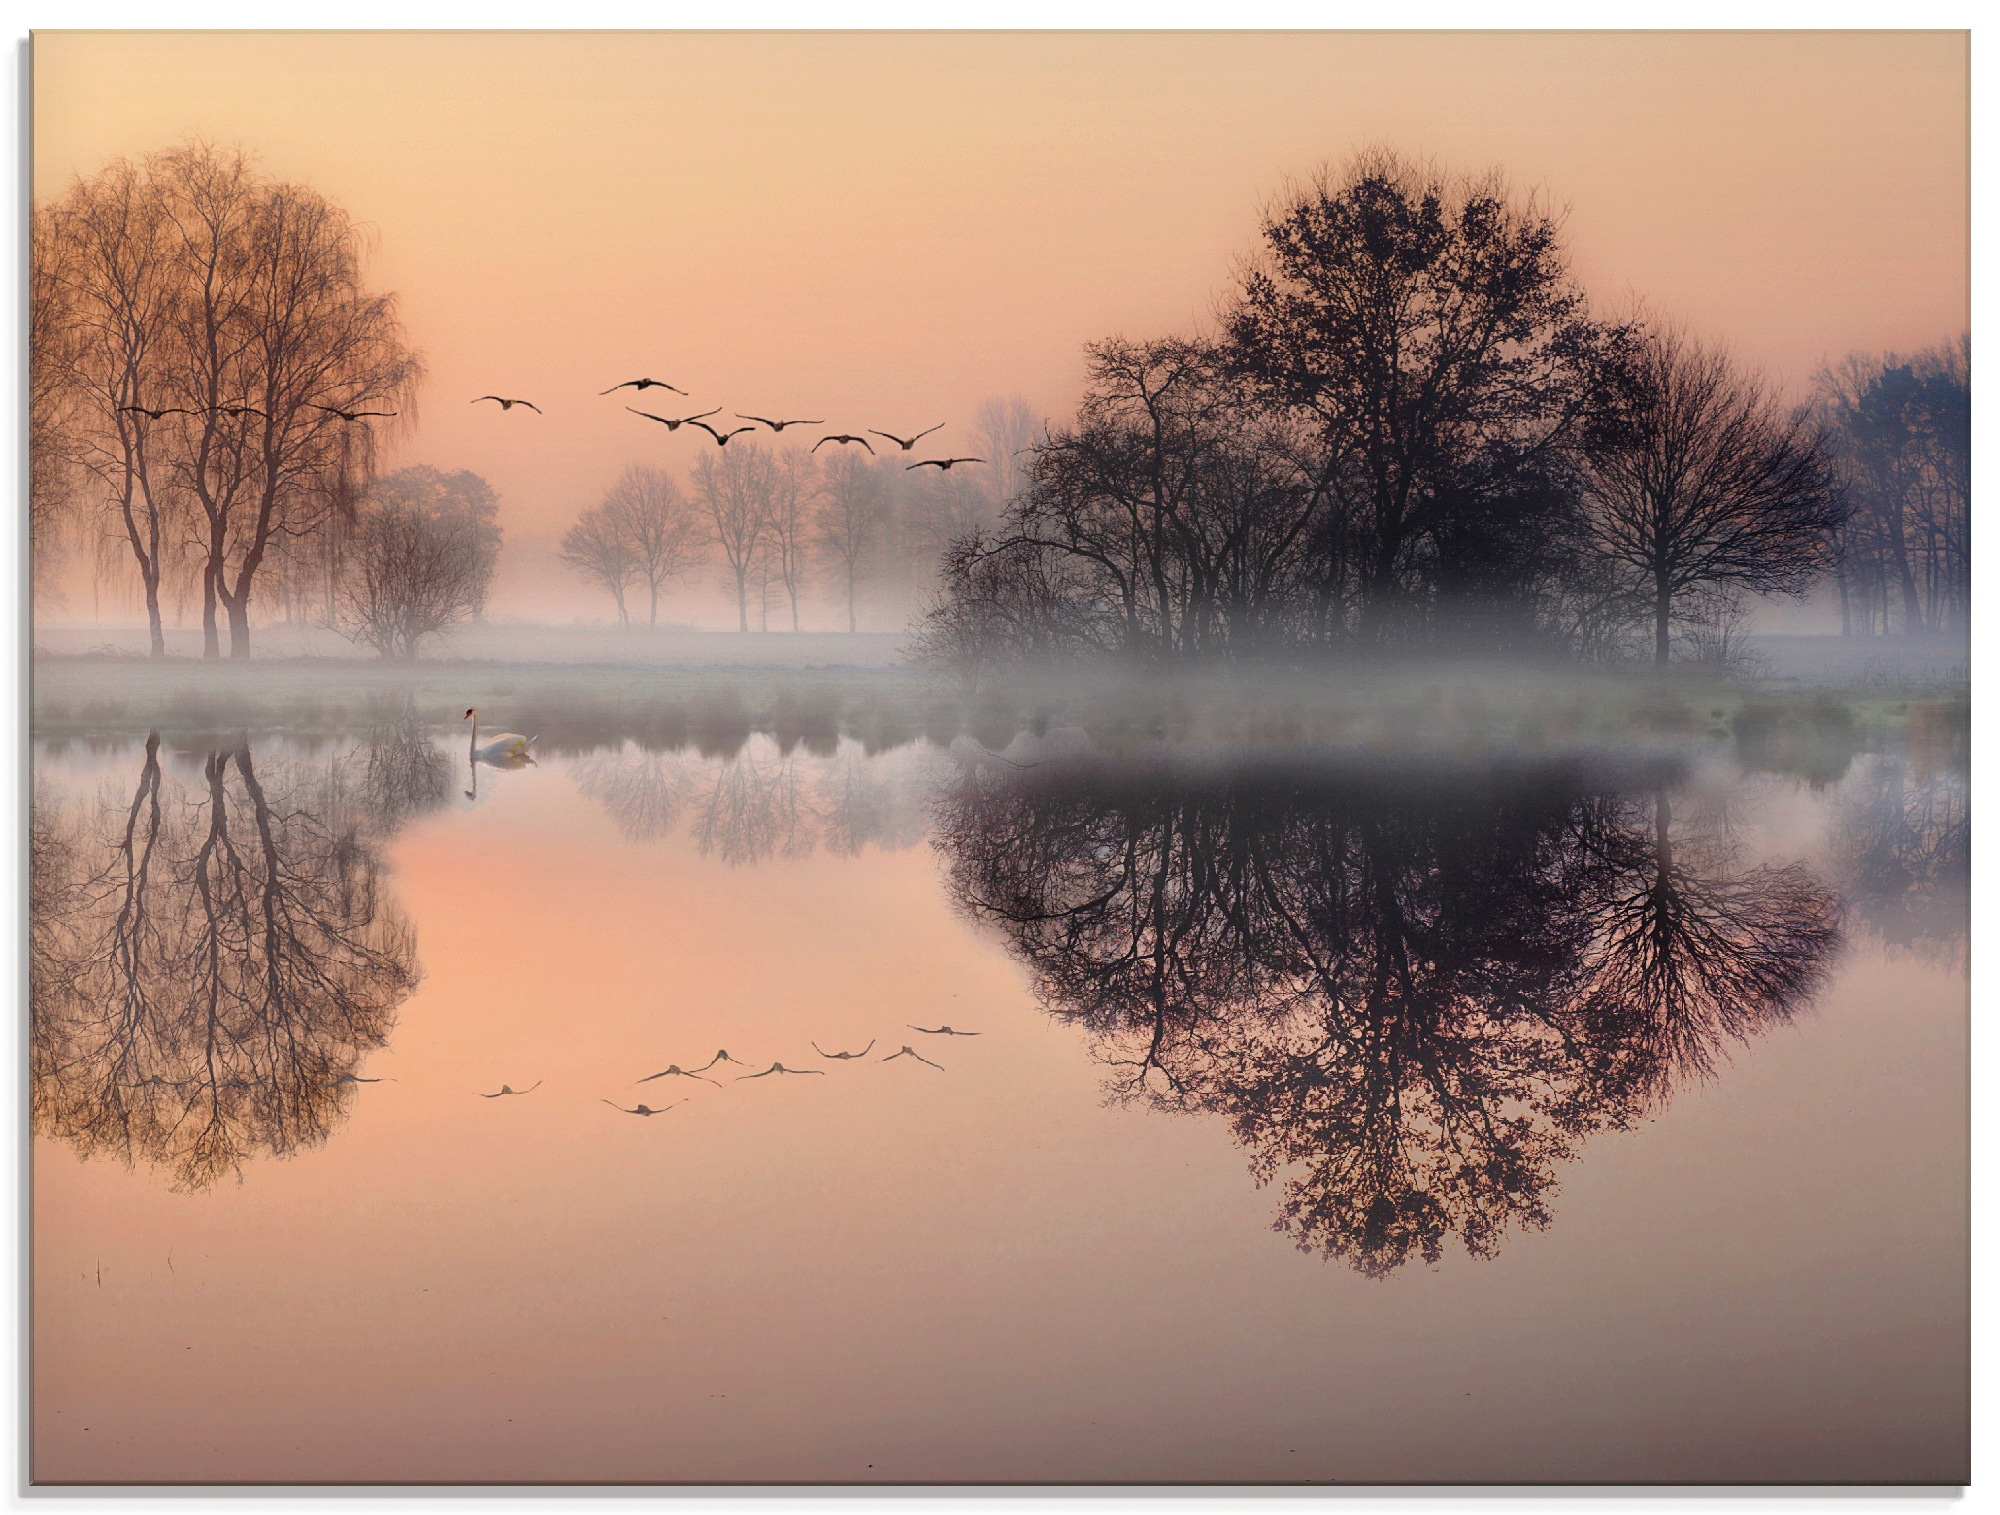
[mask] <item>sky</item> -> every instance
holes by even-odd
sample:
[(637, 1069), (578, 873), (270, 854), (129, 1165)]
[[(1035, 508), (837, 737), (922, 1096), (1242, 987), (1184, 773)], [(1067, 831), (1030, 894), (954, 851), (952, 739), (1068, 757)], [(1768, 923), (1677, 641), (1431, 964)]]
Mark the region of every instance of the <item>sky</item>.
[[(1819, 362), (1855, 350), (1908, 349), (1950, 338), (1968, 325), (1967, 41), (1963, 32), (1623, 33), (324, 33), (40, 31), (33, 40), (35, 196), (45, 198), (108, 161), (198, 137), (251, 150), (267, 171), (326, 191), (371, 229), (370, 283), (398, 292), (408, 335), (429, 366), (417, 413), (387, 460), (479, 471), (498, 489), (514, 536), (557, 533), (631, 461), (684, 469), (708, 439), (639, 421), (598, 390), (646, 374), (691, 390), (690, 407), (825, 419), (829, 428), (911, 431), (945, 421), (938, 443), (965, 451), (978, 401), (1015, 392), (1058, 421), (1077, 401), (1088, 341), (1184, 332), (1209, 323), (1269, 198), (1322, 163), (1376, 144), (1468, 171), (1492, 167), (1564, 211), (1573, 267), (1599, 305), (1621, 310), (1642, 299), (1800, 391)], [(533, 398), (545, 415), (469, 403), (485, 392)]]

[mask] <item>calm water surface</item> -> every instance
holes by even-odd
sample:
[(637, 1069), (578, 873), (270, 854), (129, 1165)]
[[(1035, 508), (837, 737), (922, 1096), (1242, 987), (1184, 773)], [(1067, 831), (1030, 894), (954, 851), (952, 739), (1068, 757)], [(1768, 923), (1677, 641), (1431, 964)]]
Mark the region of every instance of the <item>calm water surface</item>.
[(993, 759), (971, 746), (650, 752), (629, 743), (469, 777), (462, 745), (393, 721), (360, 740), (310, 748), (271, 736), (193, 747), (158, 739), (38, 750), (34, 872), (34, 1476), (43, 1481), (1962, 1481), (1966, 1476), (1966, 784), (1921, 749), (1866, 754), (1806, 777), (1745, 770), (1732, 755), (1543, 766), (1107, 756), (1059, 731)]

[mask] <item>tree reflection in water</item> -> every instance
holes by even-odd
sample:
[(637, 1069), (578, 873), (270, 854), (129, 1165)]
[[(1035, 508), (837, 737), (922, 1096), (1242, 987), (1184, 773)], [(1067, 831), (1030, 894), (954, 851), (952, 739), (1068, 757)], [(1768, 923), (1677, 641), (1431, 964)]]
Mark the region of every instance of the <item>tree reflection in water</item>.
[(432, 764), (423, 733), (392, 725), (353, 758), (318, 764), (254, 757), (245, 740), (207, 752), (198, 782), (163, 772), (158, 732), (148, 736), (134, 787), (81, 803), (37, 795), (31, 845), (32, 1110), (35, 1128), (88, 1156), (104, 1154), (165, 1168), (178, 1190), (202, 1190), (257, 1155), (285, 1156), (323, 1141), (344, 1117), (355, 1086), (337, 1082), (388, 1037), (398, 1006), (419, 980), (413, 932), (382, 892), (378, 839), (413, 813), (444, 803), (449, 763)]
[(1890, 946), (1931, 961), (1956, 961), (1965, 950), (1969, 925), (1970, 786), (1962, 768), (1941, 772), (1911, 753), (1876, 753), (1858, 760), (1835, 806), (1833, 850), (1854, 913), (1864, 927)]
[(1432, 783), (1287, 770), (1202, 778), (1052, 762), (1028, 773), (969, 766), (939, 803), (936, 836), (959, 908), (1002, 929), (1050, 1011), (1087, 1029), (1117, 1097), (1167, 1110), (1227, 1116), (1259, 1183), (1284, 1179), (1276, 1227), (1310, 1249), (1381, 1277), (1416, 1257), (1435, 1263), (1454, 1234), (1474, 1257), (1493, 1256), (1509, 1228), (1546, 1226), (1558, 1167), (1590, 1132), (1624, 1127), (1665, 1099), (1677, 1081), (1706, 1074), (1726, 1044), (1786, 1018), (1822, 978), (1839, 940), (1837, 901), (1802, 865), (1738, 868), (1726, 836), (1677, 825), (1664, 774), (1634, 789), (1567, 772), (1451, 776)]

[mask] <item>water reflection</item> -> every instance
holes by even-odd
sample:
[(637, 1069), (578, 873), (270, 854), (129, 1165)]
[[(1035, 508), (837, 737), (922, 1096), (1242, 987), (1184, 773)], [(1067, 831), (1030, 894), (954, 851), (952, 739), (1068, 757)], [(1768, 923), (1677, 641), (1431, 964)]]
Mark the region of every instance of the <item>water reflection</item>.
[(911, 748), (871, 757), (861, 742), (789, 743), (760, 735), (746, 737), (725, 755), (626, 747), (580, 759), (573, 772), (579, 789), (602, 806), (628, 841), (647, 842), (666, 836), (685, 824), (699, 854), (737, 865), (807, 855), (822, 847), (837, 856), (853, 856), (869, 845), (894, 850), (914, 845), (925, 834), (924, 791), (934, 769), (929, 754)]
[(939, 803), (936, 835), (957, 905), (1003, 931), (1049, 1012), (1087, 1028), (1117, 1099), (1227, 1117), (1259, 1183), (1283, 1180), (1276, 1227), (1312, 1249), (1379, 1277), (1418, 1257), (1434, 1263), (1454, 1235), (1473, 1256), (1492, 1256), (1510, 1228), (1547, 1225), (1557, 1169), (1592, 1131), (1625, 1127), (1712, 1064), (1723, 1048), (1789, 1016), (1824, 976), (1839, 939), (1837, 898), (1803, 865), (1741, 867), (1725, 827), (1677, 822), (1666, 774), (1634, 786), (1566, 770), (1421, 780), (1279, 769), (1203, 776), (1054, 761), (1035, 771), (969, 765)]
[(1916, 752), (1871, 754), (1858, 761), (1833, 808), (1833, 851), (1854, 916), (1888, 945), (1934, 961), (1955, 961), (1965, 950), (1969, 916), (1970, 804), (1968, 778), (1963, 771), (1941, 773), (1931, 768), (1920, 748)]
[(82, 1154), (141, 1160), (166, 1170), (177, 1190), (205, 1189), (258, 1154), (283, 1156), (320, 1143), (345, 1119), (360, 1058), (386, 1041), (398, 1007), (419, 979), (413, 930), (382, 893), (378, 840), (402, 818), (442, 803), (449, 770), (432, 763), (420, 732), (388, 731), (360, 757), (327, 764), (254, 757), (247, 740), (207, 751), (197, 780), (167, 772), (157, 731), (149, 736), (130, 785), (81, 801), (38, 792), (31, 822), (31, 1104), (36, 1131), (67, 1142)]

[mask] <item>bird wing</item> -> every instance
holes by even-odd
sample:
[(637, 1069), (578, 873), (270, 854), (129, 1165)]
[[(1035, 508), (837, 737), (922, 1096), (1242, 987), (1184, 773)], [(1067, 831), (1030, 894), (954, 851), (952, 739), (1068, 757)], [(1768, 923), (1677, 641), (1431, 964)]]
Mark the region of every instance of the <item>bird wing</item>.
[(735, 413), (737, 418), (755, 422), (760, 422), (775, 429), (781, 427), (783, 423), (775, 422), (761, 416), (747, 415), (743, 413)]
[(720, 436), (714, 429), (703, 422), (699, 420), (692, 420), (687, 423), (695, 425), (720, 441)]
[(914, 445), (915, 438), (907, 440), (891, 434), (874, 429), (870, 429), (869, 434), (883, 436), (887, 439), (897, 443), (901, 447), (906, 450)]
[(539, 407), (528, 401), (524, 400), (517, 400), (515, 403), (523, 405), (541, 415)]
[(937, 460), (926, 460), (906, 466), (906, 471), (911, 471), (924, 466), (938, 466), (942, 469), (945, 465)]
[(677, 422), (629, 406), (625, 408), (630, 412), (669, 426), (670, 428), (678, 424)]
[(503, 407), (510, 403), (495, 394), (478, 397), (469, 403), (479, 403), (486, 400), (492, 400), (503, 404)]
[(926, 1028), (918, 1026), (913, 1023), (906, 1023), (910, 1029), (914, 1029), (925, 1034), (943, 1034), (944, 1028)]
[(871, 1039), (870, 1043), (856, 1055), (865, 1057), (875, 1044), (875, 1039)]
[(945, 423), (938, 423), (938, 424), (919, 433), (912, 440), (912, 442), (920, 440), (925, 437), (942, 428)]

